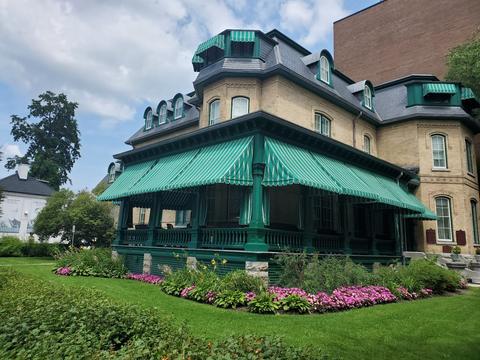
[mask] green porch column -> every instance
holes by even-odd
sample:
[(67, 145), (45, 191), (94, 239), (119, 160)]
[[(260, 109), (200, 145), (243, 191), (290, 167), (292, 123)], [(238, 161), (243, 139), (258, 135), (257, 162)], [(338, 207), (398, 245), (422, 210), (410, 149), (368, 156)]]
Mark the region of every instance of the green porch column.
[(401, 244), (402, 238), (402, 234), (401, 217), (401, 213), (399, 209), (396, 209), (394, 214), (395, 244), (395, 255), (399, 256), (400, 254), (401, 256), (402, 248)]
[(197, 192), (193, 194), (192, 204), (191, 221), (191, 237), (190, 241), (188, 245), (188, 248), (194, 248), (194, 249), (198, 248), (199, 232), (199, 221), (200, 199), (200, 193), (198, 190)]
[(369, 213), (370, 233), (372, 243), (371, 244), (372, 248), (371, 251), (373, 255), (378, 255), (378, 243), (376, 235), (376, 221), (377, 211), (379, 211), (375, 209), (375, 205), (374, 205)]
[(351, 244), (350, 244), (353, 232), (353, 206), (349, 198), (341, 196), (340, 199), (340, 205), (342, 217), (343, 230), (344, 240), (344, 253), (348, 255), (348, 254), (352, 254)]
[(313, 203), (312, 198), (310, 195), (309, 189), (306, 187), (302, 187), (302, 191), (301, 195), (303, 199), (302, 203), (304, 208), (300, 210), (303, 211), (304, 231), (303, 240), (304, 238), (304, 250), (309, 253), (315, 252), (312, 242), (314, 234), (313, 233)]
[(122, 237), (123, 231), (126, 227), (126, 225), (128, 217), (128, 213), (130, 210), (129, 203), (129, 199), (127, 198), (123, 198), (125, 199), (122, 199), (120, 204), (118, 220), (117, 227), (117, 232), (116, 237), (113, 242), (113, 245), (120, 245), (122, 242)]
[(247, 242), (245, 245), (244, 249), (248, 251), (268, 251), (268, 246), (265, 242), (265, 234), (263, 218), (263, 191), (262, 182), (265, 168), (264, 155), (264, 138), (263, 134), (256, 134), (254, 138), (254, 148), (252, 170), (253, 174), (252, 203), (252, 217), (249, 225)]
[(153, 205), (150, 209), (150, 212), (148, 228), (148, 238), (146, 244), (146, 246), (153, 246), (154, 236), (154, 230), (158, 223), (158, 221), (159, 211), (161, 217), (161, 210), (159, 210), (159, 209), (161, 205), (161, 200), (159, 194), (155, 194), (154, 197)]

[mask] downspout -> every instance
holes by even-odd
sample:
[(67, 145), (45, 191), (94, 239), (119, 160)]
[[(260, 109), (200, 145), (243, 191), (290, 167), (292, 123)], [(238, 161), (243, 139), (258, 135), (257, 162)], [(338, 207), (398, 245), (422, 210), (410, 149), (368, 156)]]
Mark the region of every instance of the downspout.
[(358, 119), (363, 115), (363, 111), (359, 111), (358, 115), (353, 119), (353, 146), (355, 149), (356, 145), (356, 124)]
[[(405, 252), (406, 247), (402, 238), (401, 236), (400, 238), (400, 249), (401, 253), (402, 265), (406, 266), (405, 257), (403, 256), (404, 250)], [(401, 215), (403, 215), (402, 213), (399, 217), (399, 232), (404, 234), (405, 235), (404, 217)], [(397, 185), (399, 185), (399, 181), (402, 176), (403, 176), (404, 172), (402, 170), (399, 175), (395, 178)], [(404, 228), (403, 229), (403, 230), (400, 229)]]

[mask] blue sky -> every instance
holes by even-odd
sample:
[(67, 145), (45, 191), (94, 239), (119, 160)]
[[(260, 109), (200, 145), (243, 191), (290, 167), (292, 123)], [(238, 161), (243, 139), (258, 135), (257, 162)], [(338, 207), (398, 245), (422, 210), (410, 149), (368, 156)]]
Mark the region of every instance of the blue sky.
[[(48, 0), (0, 0), (0, 148), (6, 156), (24, 153), (25, 145), (13, 142), (10, 132), (10, 114), (24, 116), (32, 98), (47, 90), (66, 93), (70, 101), (79, 102), (77, 117), (81, 134), (81, 156), (70, 175), (72, 183), (65, 186), (76, 190), (93, 188), (105, 174), (113, 154), (130, 149), (123, 142), (143, 124), (142, 114), (147, 105), (156, 105), (160, 100), (171, 98), (175, 93), (193, 91), (192, 82), (195, 77), (191, 64), (191, 57), (198, 44), (226, 28), (253, 28), (265, 31), (277, 28), (312, 51), (332, 48), (334, 21), (378, 2), (354, 0), (280, 0), (213, 0), (205, 1), (183, 0), (173, 2), (164, 0), (122, 1), (109, 0), (100, 2), (93, 0), (72, 1)], [(0, 178), (9, 174), (1, 162), (0, 167)]]

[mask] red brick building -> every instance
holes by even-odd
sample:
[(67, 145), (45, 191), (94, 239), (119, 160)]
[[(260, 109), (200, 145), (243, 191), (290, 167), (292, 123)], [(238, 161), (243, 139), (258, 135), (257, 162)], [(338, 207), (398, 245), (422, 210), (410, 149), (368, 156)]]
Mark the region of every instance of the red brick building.
[(336, 67), (343, 72), (348, 74), (356, 81), (368, 79), (375, 85), (414, 73), (432, 74), (442, 79), (446, 72), (446, 56), (450, 49), (468, 40), (480, 27), (480, 0), (386, 0), (339, 20), (334, 23), (334, 55)]

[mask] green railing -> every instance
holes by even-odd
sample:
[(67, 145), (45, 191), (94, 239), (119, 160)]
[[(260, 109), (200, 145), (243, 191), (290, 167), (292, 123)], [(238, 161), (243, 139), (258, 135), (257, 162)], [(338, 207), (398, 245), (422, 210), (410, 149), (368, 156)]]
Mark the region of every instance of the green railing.
[(273, 229), (265, 229), (265, 241), (269, 246), (269, 250), (280, 251), (290, 249), (303, 249), (304, 245), (303, 238), (303, 233), (295, 231), (289, 231)]
[(373, 241), (369, 238), (363, 238), (355, 237), (350, 240), (350, 247), (352, 251), (353, 254), (369, 254), (371, 246), (371, 241)]
[(247, 241), (248, 234), (247, 233), (247, 228), (205, 228), (201, 229), (200, 236), (200, 247), (205, 248), (228, 249), (242, 249)]
[(155, 229), (153, 233), (153, 246), (178, 247), (187, 247), (189, 242), (191, 241), (191, 229), (183, 228), (179, 228), (175, 229)]
[(121, 238), (122, 244), (134, 246), (145, 246), (147, 241), (148, 241), (148, 229), (131, 229), (129, 230), (121, 230)]
[(342, 236), (338, 235), (323, 235), (315, 234), (312, 239), (312, 245), (315, 249), (317, 251), (321, 253), (344, 253), (344, 241)]

